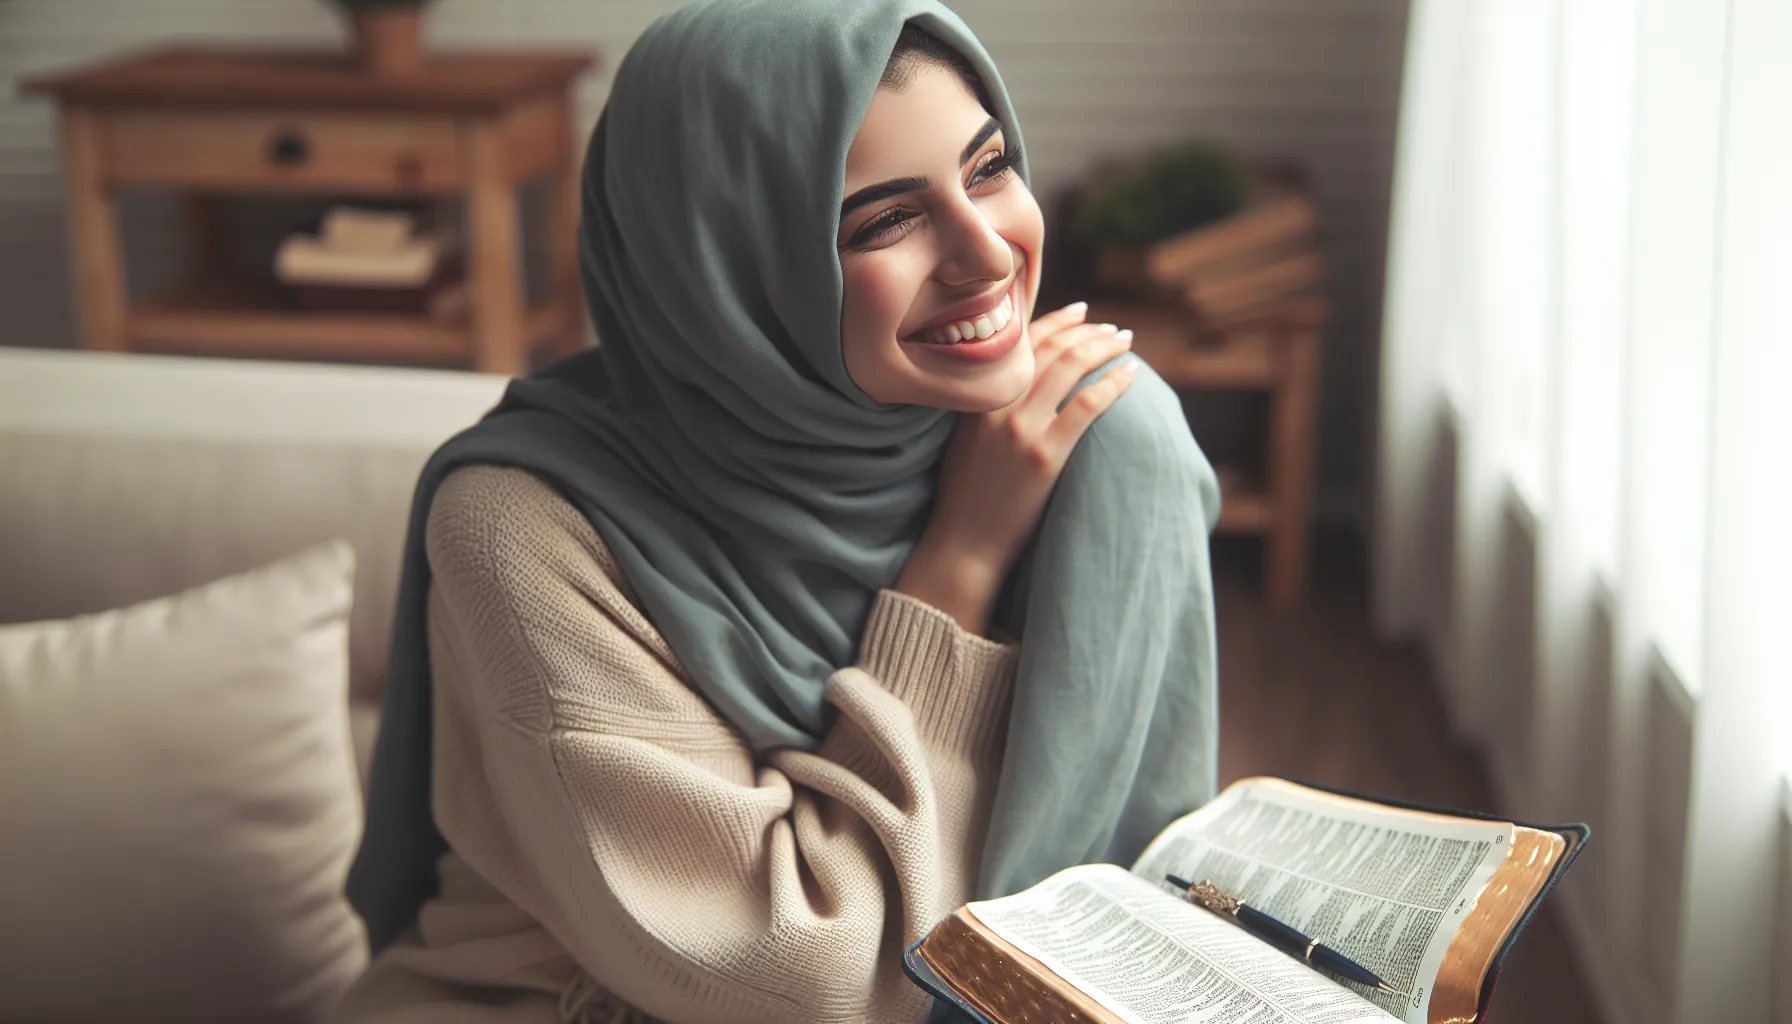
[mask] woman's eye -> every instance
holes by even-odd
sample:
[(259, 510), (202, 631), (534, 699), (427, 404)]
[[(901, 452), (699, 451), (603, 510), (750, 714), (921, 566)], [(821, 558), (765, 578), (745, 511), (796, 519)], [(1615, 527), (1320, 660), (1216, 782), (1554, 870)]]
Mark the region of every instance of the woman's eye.
[(893, 239), (911, 228), (916, 216), (914, 212), (899, 208), (893, 208), (861, 226), (848, 244), (857, 247)]
[(1011, 149), (1003, 152), (996, 153), (979, 165), (971, 177), (970, 186), (974, 187), (1005, 177), (1019, 163), (1019, 151)]
[[(920, 213), (904, 207), (897, 207), (887, 210), (863, 224), (846, 243), (845, 248), (862, 248), (891, 243), (915, 228), (919, 224)], [(1019, 150), (1011, 148), (1005, 151), (993, 153), (975, 168), (965, 188), (969, 190), (1006, 179), (1021, 160)]]

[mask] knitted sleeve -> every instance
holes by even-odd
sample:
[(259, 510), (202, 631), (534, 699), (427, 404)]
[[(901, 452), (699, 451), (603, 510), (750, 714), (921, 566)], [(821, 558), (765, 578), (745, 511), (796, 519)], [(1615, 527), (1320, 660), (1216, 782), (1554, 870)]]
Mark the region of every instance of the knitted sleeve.
[(999, 766), (1002, 728), (1017, 650), (964, 632), (944, 613), (890, 590), (878, 595), (856, 664), (838, 670), (825, 685), (838, 722), (815, 752), (780, 750), (756, 759), (731, 727), (683, 680), (676, 658), (626, 595), (626, 584), (591, 525), (547, 485), (522, 470), (477, 466), (454, 472), (438, 491), (428, 522), (431, 651), (436, 693), (436, 816), (447, 840), (465, 861), (549, 930), (597, 985), (642, 1013), (674, 1022), (916, 1021), (928, 1002), (900, 973), (901, 950), (969, 897)]

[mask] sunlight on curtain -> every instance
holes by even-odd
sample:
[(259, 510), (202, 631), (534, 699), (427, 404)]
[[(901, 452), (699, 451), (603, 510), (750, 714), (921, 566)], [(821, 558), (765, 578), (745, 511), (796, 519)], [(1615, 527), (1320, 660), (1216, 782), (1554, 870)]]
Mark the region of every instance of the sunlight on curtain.
[(1549, 0), (1505, 0), (1473, 7), (1473, 103), (1465, 126), (1473, 138), (1467, 197), (1469, 216), (1476, 219), (1474, 271), (1467, 284), (1474, 294), (1474, 351), (1468, 358), (1479, 400), (1466, 411), (1487, 439), (1489, 453), (1502, 478), (1532, 502), (1540, 498), (1544, 452), (1544, 369), (1550, 336), (1550, 309), (1554, 294), (1555, 142), (1558, 115), (1553, 3)]
[(1725, 3), (1708, 0), (1646, 0), (1642, 4), (1637, 102), (1629, 314), (1629, 401), (1623, 427), (1627, 448), (1627, 541), (1619, 584), (1638, 635), (1650, 639), (1689, 689), (1700, 686), (1701, 642), (1708, 403), (1727, 21)]
[(1558, 55), (1561, 80), (1557, 143), (1560, 155), (1558, 263), (1554, 364), (1545, 371), (1551, 391), (1550, 422), (1543, 432), (1558, 443), (1547, 447), (1547, 491), (1537, 499), (1561, 537), (1566, 559), (1583, 561), (1576, 575), (1595, 573), (1615, 581), (1618, 560), (1622, 442), (1620, 427), (1625, 363), (1624, 329), (1631, 181), (1635, 30), (1633, 0), (1582, 0), (1564, 7)]
[[(1777, 923), (1782, 788), (1792, 754), (1792, 502), (1792, 82), (1792, 4), (1781, 0), (1413, 0), (1400, 123), (1384, 327), (1375, 544), (1374, 616), (1382, 631), (1427, 642), (1456, 728), (1485, 751), (1510, 813), (1588, 819), (1595, 827), (1591, 877), (1573, 881), (1578, 937), (1610, 1011), (1647, 1022), (1765, 1019)], [(1676, 754), (1661, 747), (1663, 707), (1685, 710)], [(1415, 550), (1444, 552), (1443, 565), (1412, 557)], [(1658, 893), (1665, 872), (1680, 892)]]
[(1728, 15), (1727, 4), (1698, 0), (1641, 0), (1637, 4), (1637, 61), (1625, 335), (1624, 407), (1620, 424), (1624, 449), (1619, 562), (1617, 570), (1610, 733), (1612, 767), (1606, 792), (1606, 838), (1631, 847), (1611, 859), (1604, 877), (1605, 935), (1611, 954), (1635, 966), (1636, 987), (1650, 1004), (1672, 1004), (1676, 964), (1662, 949), (1677, 940), (1657, 934), (1667, 925), (1638, 894), (1677, 884), (1685, 864), (1663, 865), (1659, 823), (1684, 821), (1684, 814), (1668, 814), (1655, 802), (1684, 796), (1658, 793), (1662, 779), (1686, 779), (1691, 765), (1661, 766), (1669, 754), (1654, 748), (1663, 733), (1655, 689), (1664, 685), (1696, 693), (1703, 680), (1702, 648), (1709, 394)]
[[(1708, 534), (1704, 565), (1704, 684), (1696, 731), (1687, 834), (1679, 1019), (1709, 1018), (1713, 1009), (1727, 1010), (1723, 1020), (1767, 1019), (1774, 959), (1776, 876), (1781, 875), (1778, 775), (1786, 771), (1792, 739), (1792, 654), (1784, 640), (1792, 617), (1792, 491), (1788, 389), (1792, 389), (1792, 337), (1788, 337), (1787, 289), (1792, 286), (1792, 142), (1786, 101), (1792, 96), (1792, 6), (1781, 0), (1732, 0), (1726, 55), (1723, 152), (1710, 375)], [(1738, 990), (1746, 997), (1712, 1003), (1706, 992)]]

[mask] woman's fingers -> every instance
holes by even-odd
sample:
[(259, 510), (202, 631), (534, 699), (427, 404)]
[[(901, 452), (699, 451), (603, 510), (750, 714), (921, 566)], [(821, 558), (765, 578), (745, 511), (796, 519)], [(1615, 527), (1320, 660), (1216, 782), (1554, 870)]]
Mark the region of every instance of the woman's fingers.
[(1037, 369), (1034, 385), (1026, 400), (1033, 409), (1042, 415), (1054, 416), (1072, 390), (1087, 374), (1130, 348), (1132, 333), (1129, 329), (1112, 333), (1099, 333), (1082, 336), (1047, 365)]
[(1051, 443), (1067, 456), (1081, 436), (1100, 415), (1108, 410), (1136, 379), (1139, 360), (1133, 357), (1116, 366), (1078, 393), (1053, 421), (1047, 431)]
[(1073, 350), (1079, 345), (1093, 338), (1115, 335), (1119, 329), (1115, 325), (1107, 323), (1084, 323), (1073, 325), (1060, 331), (1037, 346), (1034, 355), (1036, 380), (1045, 374), (1051, 365), (1067, 352)]
[(1035, 350), (1059, 332), (1082, 322), (1086, 316), (1088, 307), (1086, 302), (1079, 301), (1053, 311), (1037, 318), (1028, 324), (1028, 336)]

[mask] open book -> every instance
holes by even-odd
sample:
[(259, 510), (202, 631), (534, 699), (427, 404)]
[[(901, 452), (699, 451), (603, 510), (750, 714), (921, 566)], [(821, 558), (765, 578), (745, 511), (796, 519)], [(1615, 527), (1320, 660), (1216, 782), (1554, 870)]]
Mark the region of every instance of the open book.
[[(1021, 893), (960, 908), (908, 951), (904, 967), (918, 984), (989, 1024), (1041, 1021), (1110, 1024), (1271, 1024), (1353, 1024), (1394, 1020), (1423, 1024), (1482, 1020), (1502, 963), (1518, 933), (1588, 838), (1585, 825), (1537, 827), (1475, 814), (1381, 802), (1267, 776), (1235, 782), (1208, 804), (1165, 828), (1130, 869), (1097, 863), (1066, 869)], [(1398, 991), (1392, 995), (1321, 972), (1258, 939), (1229, 920), (1188, 902), (1164, 875), (1203, 880), (1353, 958)]]

